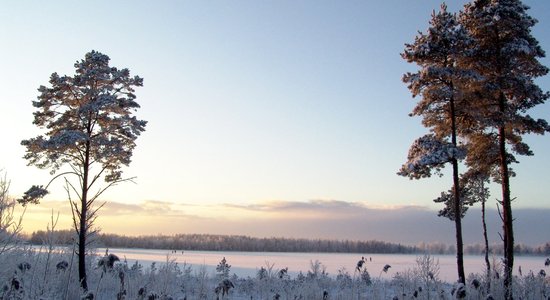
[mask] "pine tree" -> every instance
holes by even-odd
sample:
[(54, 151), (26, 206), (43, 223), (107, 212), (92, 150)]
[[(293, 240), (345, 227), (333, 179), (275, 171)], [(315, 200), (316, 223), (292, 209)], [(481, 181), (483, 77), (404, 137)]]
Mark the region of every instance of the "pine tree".
[(229, 279), (229, 275), (231, 267), (232, 266), (228, 264), (226, 259), (227, 258), (223, 257), (216, 267), (217, 276), (220, 280)]
[[(528, 145), (523, 141), (522, 136), (530, 133), (543, 134), (550, 131), (548, 124), (545, 120), (532, 118), (527, 112), (531, 108), (544, 103), (550, 96), (549, 92), (543, 92), (534, 82), (535, 78), (546, 75), (549, 70), (537, 60), (545, 55), (538, 42), (531, 34), (531, 28), (538, 22), (527, 14), (528, 7), (518, 0), (476, 0), (471, 3), (466, 4), (460, 16), (460, 22), (475, 41), (474, 54), (468, 64), (468, 68), (477, 71), (483, 78), (483, 84), (477, 94), (476, 112), (483, 131), (479, 137), (483, 143), (482, 149), (489, 150), (486, 160), (474, 160), (480, 164), (484, 164), (486, 169), (496, 175), (495, 181), (501, 184), (502, 198), (500, 202), (502, 209), (505, 272), (504, 281), (506, 289), (505, 299), (512, 299), (512, 272), (514, 261), (514, 239), (510, 184), (509, 178), (514, 175), (509, 164), (518, 162), (514, 155), (534, 155)], [(482, 156), (481, 151), (477, 155)]]
[(471, 84), (477, 79), (476, 74), (466, 69), (461, 68), (461, 61), (465, 55), (471, 41), (467, 34), (459, 25), (454, 14), (447, 12), (447, 7), (443, 3), (439, 12), (433, 12), (427, 33), (419, 33), (413, 44), (407, 44), (402, 57), (411, 63), (417, 63), (420, 67), (420, 72), (404, 74), (403, 81), (407, 84), (414, 97), (418, 96), (422, 97), (412, 112), (411, 116), (422, 116), (422, 122), (424, 126), (430, 129), (431, 133), (416, 140), (410, 149), (407, 163), (403, 166), (398, 174), (413, 179), (417, 179), (431, 176), (432, 171), (439, 174), (441, 169), (448, 163), (452, 164), (453, 187), (451, 192), (442, 194), (438, 201), (445, 202), (446, 207), (439, 214), (446, 216), (455, 222), (456, 236), (457, 262), (458, 279), (461, 284), (465, 282), (463, 255), (462, 226), (461, 221), (464, 210), (462, 199), (458, 166), (458, 162), (466, 156), (464, 146), (459, 144), (458, 137), (471, 126), (468, 123), (470, 119), (466, 113), (467, 109), (467, 103), (463, 94), (464, 86)]
[[(64, 177), (73, 215), (73, 225), (78, 237), (79, 277), (82, 289), (87, 290), (87, 285), (85, 255), (92, 229), (99, 207), (94, 206), (96, 199), (108, 188), (118, 183), (128, 180), (123, 178), (121, 168), (130, 164), (137, 137), (145, 130), (146, 121), (139, 120), (131, 114), (140, 107), (135, 100), (134, 87), (143, 86), (143, 79), (137, 76), (131, 77), (128, 69), (119, 69), (109, 66), (109, 56), (91, 50), (84, 59), (75, 63), (76, 74), (72, 76), (60, 76), (56, 73), (51, 74), (50, 83), (51, 87), (40, 86), (38, 100), (33, 102), (33, 106), (38, 109), (34, 113), (34, 124), (45, 131), (44, 135), (22, 141), (22, 145), (26, 147), (26, 153), (24, 157), (30, 164), (42, 169), (50, 169), (52, 175), (57, 173), (49, 183), (60, 177)], [(19, 201), (23, 204), (36, 203), (47, 194), (47, 187), (32, 186)], [(106, 186), (92, 193), (92, 189), (103, 175)], [(71, 200), (71, 193), (76, 194), (79, 201)]]

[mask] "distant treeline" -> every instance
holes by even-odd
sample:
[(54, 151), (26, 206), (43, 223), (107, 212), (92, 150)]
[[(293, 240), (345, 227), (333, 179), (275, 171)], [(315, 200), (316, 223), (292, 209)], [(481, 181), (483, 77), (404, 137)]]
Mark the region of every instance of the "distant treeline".
[[(427, 253), (438, 254), (455, 254), (456, 250), (453, 245), (449, 245), (442, 243), (420, 243), (414, 246), (373, 240), (369, 241), (343, 240), (309, 239), (281, 238), (276, 237), (266, 238), (260, 238), (238, 235), (187, 234), (167, 235), (130, 236), (102, 233), (95, 236), (95, 245), (99, 247), (120, 248), (134, 248), (180, 250), (215, 251), (275, 252), (311, 252), (334, 253), (359, 253), (414, 254)], [(51, 243), (59, 245), (69, 245), (73, 243), (75, 236), (74, 230), (60, 230), (49, 234), (45, 231), (33, 232), (28, 239), (29, 243), (37, 245)], [(550, 255), (550, 242), (534, 247), (520, 244), (516, 244), (516, 254), (535, 255)], [(475, 255), (482, 254), (484, 250), (482, 244), (465, 245), (465, 254)], [(491, 245), (491, 252), (496, 255), (502, 254), (502, 245)]]
[[(115, 248), (135, 248), (158, 249), (216, 251), (276, 252), (323, 252), (346, 253), (389, 253), (402, 254), (419, 252), (417, 247), (379, 241), (323, 240), (284, 238), (256, 238), (247, 236), (235, 235), (189, 234), (165, 235), (135, 236), (129, 236), (113, 234), (101, 234), (95, 236), (96, 246)], [(39, 231), (32, 233), (28, 240), (32, 244), (44, 244), (49, 239), (60, 245), (73, 244), (74, 232), (69, 230), (54, 231), (49, 237), (47, 231)]]

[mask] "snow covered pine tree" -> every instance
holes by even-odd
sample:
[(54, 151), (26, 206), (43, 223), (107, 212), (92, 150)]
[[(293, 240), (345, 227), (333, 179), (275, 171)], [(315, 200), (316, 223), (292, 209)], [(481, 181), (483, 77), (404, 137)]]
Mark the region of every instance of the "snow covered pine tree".
[(533, 79), (548, 74), (548, 69), (537, 60), (545, 55), (538, 42), (531, 34), (531, 28), (538, 22), (527, 14), (528, 7), (519, 0), (476, 0), (466, 5), (459, 17), (459, 21), (475, 41), (472, 58), (467, 67), (479, 73), (483, 78), (483, 83), (477, 99), (478, 121), (482, 126), (487, 137), (492, 139), (487, 143), (497, 145), (497, 160), (477, 161), (482, 164), (493, 163), (486, 169), (497, 169), (494, 180), (502, 186), (502, 198), (500, 202), (502, 207), (504, 255), (505, 270), (504, 279), (506, 299), (512, 299), (512, 272), (514, 261), (514, 235), (509, 176), (514, 176), (509, 164), (518, 162), (513, 154), (524, 155), (534, 155), (528, 145), (523, 141), (522, 136), (530, 133), (543, 134), (550, 131), (550, 127), (544, 119), (534, 119), (526, 113), (531, 108), (544, 103), (550, 96), (549, 92), (543, 92)]
[[(38, 109), (34, 113), (34, 124), (45, 131), (45, 135), (21, 141), (27, 152), (24, 157), (30, 164), (42, 169), (49, 169), (52, 175), (58, 172), (45, 187), (39, 186), (32, 186), (19, 201), (24, 204), (36, 203), (48, 193), (47, 188), (56, 178), (64, 177), (73, 215), (73, 225), (78, 237), (79, 280), (83, 289), (88, 290), (87, 283), (85, 257), (88, 237), (93, 233), (93, 224), (102, 205), (94, 206), (95, 201), (106, 189), (120, 182), (131, 180), (131, 178), (123, 178), (121, 166), (129, 166), (137, 137), (145, 130), (146, 121), (136, 119), (131, 113), (140, 107), (135, 100), (134, 87), (143, 86), (143, 79), (137, 76), (131, 77), (128, 69), (119, 69), (109, 66), (109, 57), (99, 52), (91, 51), (85, 55), (84, 59), (75, 63), (76, 74), (72, 76), (60, 76), (56, 73), (52, 74), (49, 82), (51, 87), (40, 86), (38, 100), (33, 102), (33, 106)], [(89, 192), (103, 175), (106, 186), (97, 188), (95, 193)], [(70, 200), (72, 192), (76, 194), (79, 201)]]
[(439, 13), (433, 12), (428, 33), (419, 33), (413, 44), (407, 44), (401, 56), (409, 62), (418, 64), (420, 68), (418, 72), (405, 74), (403, 78), (414, 97), (418, 96), (422, 97), (413, 110), (410, 116), (422, 116), (422, 122), (424, 126), (430, 129), (431, 133), (416, 140), (410, 148), (407, 161), (397, 174), (414, 179), (418, 179), (431, 176), (433, 170), (438, 175), (446, 163), (451, 163), (453, 171), (453, 190), (444, 198), (437, 198), (445, 202), (446, 208), (439, 213), (455, 221), (458, 282), (465, 283), (463, 256), (462, 227), (461, 222), (464, 211), (459, 176), (458, 161), (465, 157), (465, 147), (459, 144), (457, 138), (461, 135), (465, 135), (470, 127), (467, 114), (467, 102), (463, 96), (465, 87), (480, 79), (475, 73), (461, 67), (461, 62), (467, 54), (464, 50), (473, 42), (458, 23), (455, 15), (447, 12), (447, 6), (442, 4)]

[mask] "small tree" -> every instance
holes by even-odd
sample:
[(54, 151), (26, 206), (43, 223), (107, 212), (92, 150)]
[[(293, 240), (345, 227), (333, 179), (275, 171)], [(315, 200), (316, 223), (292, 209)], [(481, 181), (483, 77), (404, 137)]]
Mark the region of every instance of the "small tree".
[(491, 264), (489, 258), (489, 251), (490, 253), (486, 220), (486, 203), (490, 194), (487, 184), (489, 183), (489, 176), (474, 169), (470, 169), (463, 177), (468, 194), (468, 198), (471, 204), (479, 202), (481, 205), (481, 216), (484, 244), (484, 257), (486, 268), (487, 291), (490, 291), (491, 281)]
[(0, 255), (5, 252), (10, 250), (17, 246), (19, 239), (19, 235), (22, 229), (22, 223), (24, 212), (17, 218), (14, 213), (14, 210), (17, 202), (9, 196), (9, 191), (10, 183), (5, 173), (2, 175), (2, 170), (0, 170)]
[[(24, 157), (28, 163), (42, 169), (49, 169), (52, 175), (57, 173), (46, 187), (40, 186), (32, 186), (19, 201), (24, 204), (36, 203), (46, 195), (49, 184), (59, 177), (64, 177), (65, 185), (73, 215), (73, 225), (78, 237), (79, 280), (83, 289), (87, 290), (85, 255), (89, 236), (94, 233), (92, 229), (98, 211), (102, 205), (94, 206), (96, 200), (106, 190), (115, 184), (132, 179), (122, 177), (122, 167), (130, 164), (137, 137), (145, 130), (146, 121), (139, 120), (131, 114), (140, 107), (135, 100), (134, 87), (143, 86), (143, 79), (137, 76), (131, 77), (128, 69), (119, 69), (109, 66), (109, 56), (91, 50), (84, 59), (75, 63), (76, 72), (74, 76), (63, 76), (53, 73), (50, 78), (50, 87), (40, 86), (38, 100), (32, 102), (35, 108), (33, 124), (44, 130), (44, 134), (21, 142), (27, 149)], [(90, 191), (103, 176), (106, 186), (96, 188), (95, 194)], [(72, 199), (70, 194), (77, 194), (78, 201)]]
[(223, 258), (218, 264), (216, 267), (216, 269), (217, 275), (220, 280), (229, 279), (229, 272), (230, 274), (231, 265), (228, 264), (225, 257), (223, 257)]

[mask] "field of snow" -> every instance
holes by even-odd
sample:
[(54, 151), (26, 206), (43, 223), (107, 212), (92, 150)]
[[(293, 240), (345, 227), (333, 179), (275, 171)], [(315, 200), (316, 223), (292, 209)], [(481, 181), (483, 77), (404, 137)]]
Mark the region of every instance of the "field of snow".
[[(485, 299), (490, 294), (495, 299), (501, 298), (503, 294), (499, 266), (490, 277), (491, 287), (487, 286), (488, 280), (482, 273), (470, 274), (466, 286), (459, 286), (443, 279), (441, 270), (446, 268), (436, 256), (417, 256), (410, 267), (400, 266), (399, 260), (389, 261), (394, 256), (388, 255), (365, 257), (364, 263), (358, 264), (361, 257), (351, 254), (342, 255), (347, 259), (338, 261), (346, 263), (334, 269), (334, 262), (325, 254), (295, 254), (283, 253), (278, 257), (287, 257), (288, 266), (279, 265), (276, 254), (200, 253), (196, 252), (172, 253), (168, 251), (117, 249), (109, 249), (109, 254), (117, 256), (120, 260), (110, 264), (103, 260), (105, 253), (103, 249), (98, 249), (95, 255), (88, 256), (88, 279), (89, 289), (87, 297), (79, 288), (76, 256), (72, 255), (72, 249), (59, 248), (51, 252), (46, 248), (31, 248), (9, 251), (0, 255), (0, 281), (2, 285), (0, 299), (93, 299), (118, 299), (427, 299), (453, 299), (465, 292), (466, 299)], [(524, 265), (522, 273), (515, 276), (514, 292), (516, 299), (546, 299), (550, 294), (549, 279), (546, 275), (547, 268), (543, 257), (533, 257), (533, 261), (539, 261), (539, 271), (530, 271)], [(311, 257), (304, 270), (303, 258)], [(220, 263), (224, 255), (227, 261), (225, 265)], [(190, 263), (193, 257), (202, 261)], [(385, 264), (392, 267), (384, 271)], [(246, 260), (250, 265), (242, 265)]]
[[(353, 271), (358, 261), (362, 255), (349, 253), (303, 253), (271, 252), (199, 251), (178, 251), (145, 249), (112, 248), (108, 251), (131, 263), (137, 260), (145, 267), (152, 262), (165, 262), (168, 254), (169, 259), (180, 264), (186, 264), (196, 268), (204, 265), (210, 273), (214, 272), (216, 266), (224, 256), (230, 265), (232, 265), (231, 272), (240, 277), (254, 277), (260, 267), (273, 264), (276, 269), (288, 267), (288, 273), (295, 276), (300, 272), (305, 273), (310, 269), (311, 262), (317, 260), (321, 262), (330, 276), (335, 277), (339, 270), (343, 268)], [(416, 266), (416, 259), (419, 255), (411, 254), (366, 254), (366, 265), (370, 273), (376, 277), (388, 280), (392, 278), (395, 273), (401, 273)], [(449, 282), (456, 281), (457, 274), (456, 267), (456, 259), (454, 255), (431, 255), (440, 264), (439, 277), (442, 281)], [(516, 256), (514, 274), (519, 275), (519, 266), (523, 273), (533, 272), (537, 273), (544, 267), (543, 263), (546, 258), (539, 256)], [(485, 267), (483, 256), (465, 255), (464, 260), (466, 274), (483, 272)], [(105, 253), (106, 248), (99, 248), (96, 252), (99, 256)], [(500, 257), (491, 257), (492, 262), (499, 263)], [(386, 272), (381, 272), (386, 264), (392, 267)]]

